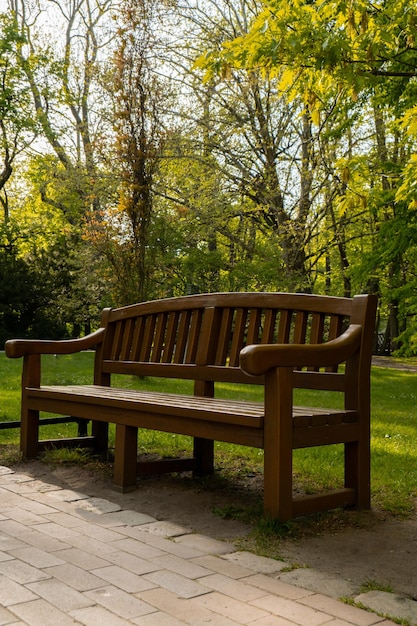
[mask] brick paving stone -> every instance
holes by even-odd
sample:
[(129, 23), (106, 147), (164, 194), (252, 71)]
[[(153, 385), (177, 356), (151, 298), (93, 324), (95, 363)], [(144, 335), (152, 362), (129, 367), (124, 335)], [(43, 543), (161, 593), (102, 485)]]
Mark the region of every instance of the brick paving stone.
[[(268, 611), (245, 602), (239, 601), (217, 592), (213, 592), (202, 596), (194, 598), (189, 602), (197, 604), (206, 608), (225, 617), (236, 621), (240, 624), (248, 624), (267, 616)], [(303, 626), (315, 626), (306, 621)]]
[(91, 572), (105, 581), (129, 593), (136, 593), (155, 587), (154, 583), (146, 578), (127, 571), (123, 568), (116, 566), (108, 566), (91, 571)]
[(131, 619), (156, 612), (155, 608), (142, 600), (114, 586), (106, 586), (88, 592), (85, 594), (96, 603), (111, 611), (121, 617), (127, 619)]
[(304, 598), (300, 602), (305, 605), (331, 614), (335, 617), (345, 620), (358, 626), (371, 626), (382, 619), (374, 614), (336, 600), (330, 597), (320, 594), (314, 594), (308, 597)]
[(43, 570), (46, 574), (63, 582), (78, 591), (87, 591), (99, 588), (103, 585), (103, 579), (99, 578), (91, 573), (84, 570), (70, 563), (67, 563), (47, 568)]
[[(282, 617), (272, 615), (268, 615), (268, 616), (254, 622), (249, 625), (252, 626), (295, 626), (295, 623), (286, 619)], [(352, 624), (348, 624), (346, 623), (337, 625), (333, 624), (333, 621), (330, 621), (325, 624), (325, 626), (352, 626)], [(302, 626), (308, 626), (303, 624)]]
[(103, 607), (96, 606), (72, 612), (71, 615), (76, 619), (78, 623), (84, 624), (86, 626), (129, 626), (130, 622), (117, 616)]
[(51, 537), (65, 541), (68, 538), (74, 537), (78, 535), (78, 533), (76, 530), (62, 526), (62, 525), (51, 522), (44, 520), (44, 522), (33, 527), (33, 530), (37, 530)]
[(275, 574), (288, 567), (288, 563), (246, 552), (238, 551), (223, 555), (223, 558), (248, 568), (255, 572), (267, 574)]
[(37, 599), (37, 596), (22, 585), (0, 574), (0, 605), (6, 607), (23, 602), (28, 602)]
[(213, 555), (204, 555), (204, 556), (195, 558), (190, 561), (196, 563), (213, 571), (235, 579), (247, 577), (253, 574), (253, 571), (249, 569), (225, 560), (223, 558)]
[(15, 549), (27, 547), (27, 544), (21, 540), (4, 533), (0, 532), (0, 550), (5, 551), (3, 552), (8, 552)]
[(309, 589), (314, 592), (320, 593), (325, 589), (326, 595), (338, 599), (342, 597), (348, 597), (358, 593), (360, 585), (356, 582), (346, 580), (338, 576), (330, 575), (324, 572), (310, 568), (300, 568), (280, 574), (280, 579), (292, 585), (298, 586), (305, 589)]
[(59, 610), (54, 606), (42, 599), (38, 599), (30, 602), (14, 605), (12, 610), (23, 622), (27, 626), (71, 626), (78, 623), (74, 619)]
[(42, 580), (49, 578), (49, 575), (44, 573), (43, 571), (19, 559), (15, 559), (1, 563), (1, 574), (19, 583), (25, 584)]
[(112, 512), (121, 511), (121, 507), (120, 506), (105, 499), (94, 497), (90, 497), (87, 499), (80, 500), (75, 503), (76, 510), (80, 511), (84, 511), (102, 516), (103, 514)]
[(109, 561), (103, 559), (85, 551), (77, 548), (68, 548), (70, 549), (60, 550), (52, 554), (62, 560), (73, 564), (87, 571), (107, 566), (109, 565)]
[(144, 558), (152, 559), (160, 556), (164, 556), (164, 553), (161, 549), (138, 540), (133, 539), (129, 538), (119, 539), (120, 540), (112, 542), (112, 547), (117, 550), (122, 550), (131, 554)]
[(54, 523), (70, 529), (77, 529), (85, 523), (79, 516), (73, 515), (66, 512), (60, 511), (55, 511), (55, 512), (48, 514), (45, 521), (53, 522)]
[(173, 572), (166, 570), (161, 570), (145, 575), (144, 578), (161, 587), (175, 593), (180, 597), (185, 598), (191, 598), (209, 593), (210, 589), (204, 586), (204, 582), (201, 583), (191, 580)]
[(77, 527), (77, 532), (105, 543), (110, 543), (121, 539), (124, 537), (120, 533), (103, 527), (96, 524), (84, 523)]
[(187, 623), (179, 620), (175, 618), (168, 614), (157, 611), (157, 612), (135, 619), (131, 620), (133, 624), (137, 624), (139, 626), (187, 626)]
[(54, 579), (50, 579), (28, 584), (27, 588), (63, 612), (67, 612), (92, 605), (93, 603), (89, 598), (62, 582)]
[(0, 522), (0, 533), (9, 535), (13, 537), (18, 537), (22, 535), (26, 535), (27, 531), (27, 527), (25, 525), (10, 519), (5, 520)]
[(192, 533), (193, 531), (184, 527), (168, 521), (156, 521), (156, 522), (145, 524), (140, 527), (143, 532), (147, 532), (154, 535), (159, 535), (165, 537), (174, 537)]
[(7, 624), (8, 625), (16, 621), (16, 615), (11, 612), (7, 608), (0, 606), (0, 625), (2, 626)]
[(64, 546), (65, 548), (74, 547), (99, 557), (106, 558), (117, 553), (117, 549), (111, 544), (107, 544), (85, 535), (76, 535), (78, 536), (71, 537), (66, 540), (67, 545)]
[(24, 535), (24, 540), (26, 544), (29, 544), (45, 551), (52, 552), (70, 547), (68, 543), (60, 540), (56, 538), (48, 536), (47, 534), (34, 529), (31, 526), (31, 530), (27, 531)]
[(15, 508), (19, 507), (23, 508), (23, 506), (26, 502), (25, 498), (11, 493), (3, 490), (0, 493), (2, 504), (1, 510), (3, 519), (10, 519), (10, 514)]
[[(346, 621), (337, 617), (328, 622), (326, 622), (324, 626), (352, 626), (352, 622), (350, 621)], [(373, 622), (374, 626), (396, 626), (391, 622), (387, 623), (387, 622), (382, 621), (381, 622), (382, 618), (375, 616), (376, 620), (378, 621)]]
[(18, 472), (10, 472), (0, 476), (0, 484), (8, 488), (10, 484), (11, 486), (15, 483), (19, 483), (29, 481), (33, 481), (33, 478), (25, 474)]
[(287, 598), (288, 599), (297, 600), (304, 597), (313, 595), (314, 592), (300, 587), (294, 586), (275, 578), (262, 574), (255, 574), (244, 579), (244, 581), (269, 593)]
[(413, 625), (417, 625), (417, 602), (413, 599), (404, 597), (397, 594), (376, 590), (372, 590), (355, 597), (355, 601), (381, 614), (409, 621)]
[(212, 574), (201, 579), (200, 582), (211, 589), (222, 593), (231, 597), (232, 598), (246, 602), (249, 602), (258, 598), (265, 596), (267, 592), (240, 580), (231, 579), (221, 574)]
[(10, 550), (10, 555), (33, 566), (33, 567), (40, 568), (50, 567), (64, 563), (64, 561), (57, 557), (43, 550), (41, 550), (33, 546), (25, 546), (27, 547)]
[(80, 500), (85, 500), (91, 498), (87, 495), (73, 490), (65, 489), (60, 489), (51, 493), (51, 498), (61, 501), (66, 502), (76, 502)]
[(277, 616), (283, 617), (293, 622), (302, 626), (306, 625), (311, 626), (320, 626), (329, 622), (334, 615), (329, 612), (325, 612), (300, 603), (300, 601), (296, 601), (273, 595), (266, 595), (261, 598), (253, 601), (250, 604), (269, 612)]
[(153, 572), (161, 568), (160, 567), (147, 560), (128, 553), (121, 551), (108, 557), (108, 561), (114, 565), (116, 565), (140, 576), (141, 575)]
[(12, 555), (6, 552), (0, 551), (0, 562), (11, 560), (14, 558)]
[(183, 559), (173, 555), (165, 555), (152, 559), (152, 563), (158, 566), (162, 569), (167, 569), (182, 575), (187, 578), (194, 579), (210, 575), (211, 571), (208, 569), (190, 561), (189, 559)]
[(8, 518), (12, 520), (16, 521), (29, 526), (31, 525), (40, 524), (44, 523), (45, 519), (41, 516), (33, 513), (20, 507), (15, 507), (7, 512)]
[(60, 490), (61, 489), (59, 486), (51, 484), (38, 480), (26, 480), (22, 480), (8, 484), (7, 488), (16, 493), (21, 494), (27, 494), (32, 493), (34, 494)]
[(137, 528), (125, 528), (119, 530), (124, 534), (145, 544), (159, 549), (164, 553), (174, 554), (182, 558), (188, 558), (186, 559), (196, 558), (205, 554), (205, 553), (200, 550), (183, 545), (169, 539), (157, 535), (153, 535), (142, 531)]
[(15, 472), (11, 468), (4, 466), (0, 466), (0, 475), (2, 476), (8, 474), (14, 474)]
[(103, 515), (101, 522), (103, 525), (112, 526), (140, 526), (144, 524), (148, 524), (156, 521), (154, 517), (139, 512), (128, 510), (123, 510), (121, 511)]
[(174, 539), (175, 542), (185, 546), (197, 549), (201, 552), (209, 554), (225, 554), (235, 550), (233, 543), (224, 542), (198, 534), (188, 534)]
[(160, 589), (158, 588), (152, 590), (143, 592), (138, 594), (142, 599), (158, 609), (159, 611), (172, 617), (184, 623), (194, 626), (205, 625), (210, 624), (210, 626), (235, 626), (240, 623), (229, 619), (202, 606), (191, 601), (187, 601), (183, 598), (179, 598), (175, 593), (165, 590), (162, 594)]
[[(37, 515), (48, 515), (53, 513), (57, 510), (53, 507), (43, 503), (36, 500), (29, 499), (23, 496), (19, 505), (21, 508), (31, 512)], [(55, 491), (50, 493), (56, 493)]]

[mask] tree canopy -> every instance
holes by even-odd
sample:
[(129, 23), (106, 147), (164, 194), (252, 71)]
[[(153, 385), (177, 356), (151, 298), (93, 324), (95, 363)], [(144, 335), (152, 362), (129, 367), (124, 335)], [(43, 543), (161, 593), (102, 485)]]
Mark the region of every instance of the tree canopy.
[[(36, 296), (15, 284), (20, 294), (14, 306), (27, 335), (80, 334), (96, 324), (101, 307), (185, 293), (222, 290), (285, 290), (347, 295), (370, 290), (380, 296), (379, 325), (381, 351), (390, 346), (408, 353), (417, 352), (417, 171), (416, 41), (417, 7), (415, 1), (247, 0), (139, 0), (120, 3), (115, 0), (36, 0), (8, 0), (8, 11), (1, 13), (0, 85), (0, 198), (4, 212), (0, 267), (5, 277), (13, 268), (36, 287)], [(18, 332), (15, 325), (0, 321), (5, 334)]]

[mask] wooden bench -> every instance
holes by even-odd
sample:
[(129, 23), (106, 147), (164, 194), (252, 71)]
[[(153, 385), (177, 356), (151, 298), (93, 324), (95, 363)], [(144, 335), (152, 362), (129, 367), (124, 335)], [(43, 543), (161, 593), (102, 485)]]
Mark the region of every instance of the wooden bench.
[[(178, 297), (104, 310), (100, 329), (84, 338), (60, 341), (15, 339), (6, 342), (7, 357), (23, 357), (21, 432), (21, 449), (25, 458), (34, 458), (46, 446), (92, 444), (98, 452), (108, 450), (108, 423), (116, 423), (114, 482), (122, 491), (135, 487), (138, 474), (190, 470), (201, 473), (213, 471), (214, 440), (253, 446), (264, 450), (264, 513), (284, 521), (297, 516), (346, 505), (370, 507), (370, 368), (377, 298), (367, 295), (344, 298), (299, 294), (271, 293), (221, 293)], [(292, 449), (344, 443), (345, 476), (340, 488), (329, 493), (292, 498)], [(91, 348), (95, 348), (94, 385), (41, 386), (41, 354), (68, 354)], [(194, 455), (192, 459), (152, 462), (148, 465), (137, 462), (138, 427), (194, 436)], [(83, 439), (39, 442), (39, 412), (83, 418), (92, 422), (91, 435)], [(194, 395), (185, 396), (161, 392), (137, 391), (111, 387), (111, 374), (194, 380)], [(342, 392), (344, 401), (340, 410), (293, 407), (293, 391), (295, 387)], [(214, 398), (215, 382), (261, 384), (264, 388), (264, 403)]]

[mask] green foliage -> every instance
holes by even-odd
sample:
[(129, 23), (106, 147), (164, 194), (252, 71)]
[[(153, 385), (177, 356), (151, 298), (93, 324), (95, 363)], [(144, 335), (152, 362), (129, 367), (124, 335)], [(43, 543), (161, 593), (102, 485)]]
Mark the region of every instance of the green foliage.
[(5, 339), (19, 336), (24, 337), (30, 336), (32, 330), (39, 318), (39, 311), (42, 301), (42, 293), (37, 283), (35, 270), (18, 257), (14, 241), (14, 233), (6, 226), (0, 229), (0, 344), (4, 344)]
[[(405, 77), (413, 78), (416, 52), (412, 45), (415, 37), (415, 25), (417, 21), (417, 12), (415, 6), (406, 0), (389, 0), (382, 5), (375, 5), (366, 0), (359, 0), (353, 4), (338, 0), (326, 0), (316, 3), (305, 0), (268, 0), (253, 22), (248, 33), (230, 42), (224, 42), (220, 55), (213, 52), (199, 60), (198, 65), (209, 68), (209, 76), (213, 76), (213, 71), (226, 73), (228, 66), (244, 68), (262, 68), (280, 77), (280, 89), (285, 92), (291, 87), (292, 94), (303, 92), (306, 101), (320, 108), (320, 98), (326, 99), (327, 89), (348, 90), (353, 97), (363, 90), (378, 82), (379, 78), (394, 76), (400, 73)], [(297, 87), (292, 86), (297, 78)]]

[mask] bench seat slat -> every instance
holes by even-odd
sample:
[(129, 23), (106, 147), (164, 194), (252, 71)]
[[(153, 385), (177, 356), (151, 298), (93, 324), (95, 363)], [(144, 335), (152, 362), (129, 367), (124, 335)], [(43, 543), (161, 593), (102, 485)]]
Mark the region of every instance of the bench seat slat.
[[(216, 398), (208, 398), (200, 396), (184, 395), (156, 392), (140, 391), (129, 389), (93, 385), (71, 386), (64, 386), (43, 386), (39, 388), (27, 388), (27, 394), (29, 405), (31, 398), (37, 398), (42, 397), (72, 403), (82, 399), (83, 403), (91, 405), (112, 406), (131, 411), (144, 412), (165, 415), (178, 415), (200, 419), (224, 421), (228, 423), (244, 423), (258, 429), (263, 426), (264, 412), (264, 407), (262, 403)], [(302, 428), (347, 422), (350, 423), (357, 420), (357, 412), (333, 409), (293, 406), (294, 428)]]

